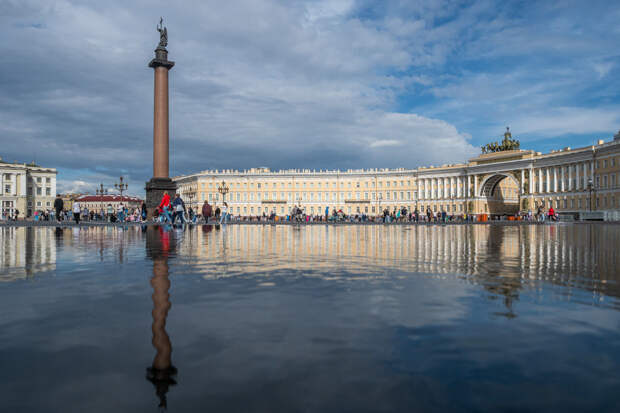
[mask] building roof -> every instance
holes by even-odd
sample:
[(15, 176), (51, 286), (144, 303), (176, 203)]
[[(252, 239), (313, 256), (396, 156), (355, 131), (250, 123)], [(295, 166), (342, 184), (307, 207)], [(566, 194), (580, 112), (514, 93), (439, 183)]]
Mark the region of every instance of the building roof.
[(97, 195), (86, 195), (75, 199), (75, 201), (82, 202), (102, 202), (106, 203), (115, 202), (142, 202), (141, 198), (130, 196), (123, 196), (122, 198), (118, 195), (105, 195), (101, 196)]

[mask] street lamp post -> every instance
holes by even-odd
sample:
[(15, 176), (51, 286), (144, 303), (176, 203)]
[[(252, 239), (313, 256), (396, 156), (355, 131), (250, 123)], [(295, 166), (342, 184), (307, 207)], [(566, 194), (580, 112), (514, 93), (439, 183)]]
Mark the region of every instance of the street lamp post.
[(222, 203), (223, 201), (224, 203), (226, 194), (229, 192), (229, 188), (226, 184), (225, 181), (221, 181), (223, 182), (217, 187), (218, 192), (221, 194), (222, 194)]
[(123, 191), (127, 190), (129, 184), (125, 183), (124, 182), (122, 175), (119, 182), (115, 183), (114, 184), (115, 189), (116, 189), (120, 192), (121, 202), (123, 201)]
[[(223, 182), (217, 187), (218, 192), (221, 194), (222, 194), (222, 203), (224, 203), (226, 194), (229, 192), (229, 188), (226, 184), (225, 181), (221, 181)], [(224, 216), (224, 221), (226, 221), (226, 216)], [(226, 213), (229, 213), (227, 210)]]
[(103, 221), (103, 195), (107, 193), (107, 189), (104, 189), (103, 184), (101, 183), (99, 188), (96, 189), (96, 193), (99, 197), (100, 195), (100, 212), (101, 218)]

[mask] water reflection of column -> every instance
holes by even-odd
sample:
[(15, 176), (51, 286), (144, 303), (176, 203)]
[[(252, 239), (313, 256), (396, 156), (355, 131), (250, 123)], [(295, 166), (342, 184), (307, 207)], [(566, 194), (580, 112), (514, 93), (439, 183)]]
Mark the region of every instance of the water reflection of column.
[(147, 368), (147, 379), (155, 385), (157, 395), (159, 399), (159, 407), (166, 408), (167, 404), (166, 396), (171, 386), (176, 384), (175, 377), (178, 371), (172, 364), (171, 358), (172, 348), (170, 339), (165, 329), (167, 316), (171, 306), (169, 298), (169, 291), (170, 285), (168, 259), (172, 244), (170, 239), (171, 233), (164, 230), (160, 227), (149, 227), (147, 234), (147, 250), (153, 261), (153, 275), (150, 282), (153, 288), (152, 333), (152, 345), (157, 350), (151, 367)]

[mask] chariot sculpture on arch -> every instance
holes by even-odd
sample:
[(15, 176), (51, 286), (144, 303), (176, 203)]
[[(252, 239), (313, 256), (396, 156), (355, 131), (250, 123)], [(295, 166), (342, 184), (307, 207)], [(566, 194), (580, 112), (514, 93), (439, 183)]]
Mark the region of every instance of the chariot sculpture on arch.
[(520, 144), (519, 140), (513, 139), (508, 126), (506, 127), (506, 131), (504, 134), (504, 140), (500, 143), (496, 142), (492, 142), (485, 145), (481, 147), (482, 152), (483, 154), (520, 149)]
[(160, 21), (158, 27), (157, 25), (157, 30), (160, 34), (160, 41), (158, 47), (164, 48), (166, 47), (168, 43), (167, 28), (163, 26), (163, 17), (160, 17)]

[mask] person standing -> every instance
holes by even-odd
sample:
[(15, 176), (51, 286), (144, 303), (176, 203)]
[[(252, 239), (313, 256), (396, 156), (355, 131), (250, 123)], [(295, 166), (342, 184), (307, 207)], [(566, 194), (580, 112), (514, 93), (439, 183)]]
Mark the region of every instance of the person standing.
[(77, 200), (73, 202), (73, 206), (72, 211), (73, 209), (73, 215), (75, 223), (79, 225), (80, 221), (81, 209), (80, 204)]
[(220, 220), (220, 214), (221, 212), (220, 208), (216, 206), (215, 213), (215, 220), (218, 221)]
[(54, 202), (54, 208), (56, 213), (56, 217), (57, 221), (61, 221), (61, 213), (64, 207), (64, 203), (60, 195), (57, 195), (57, 196)]
[(109, 222), (114, 222), (113, 219), (114, 213), (114, 209), (112, 205), (113, 204), (108, 204), (107, 207), (107, 217)]
[(119, 222), (124, 222), (124, 217), (125, 219), (124, 212), (124, 207), (122, 203), (121, 202), (117, 208), (117, 217)]
[(143, 201), (142, 205), (141, 206), (141, 220), (144, 222), (146, 222), (147, 218), (147, 207), (145, 202)]
[(207, 200), (205, 200), (203, 205), (202, 208), (202, 215), (205, 220), (205, 223), (208, 223), (209, 219), (212, 215), (212, 208), (210, 204), (209, 204)]

